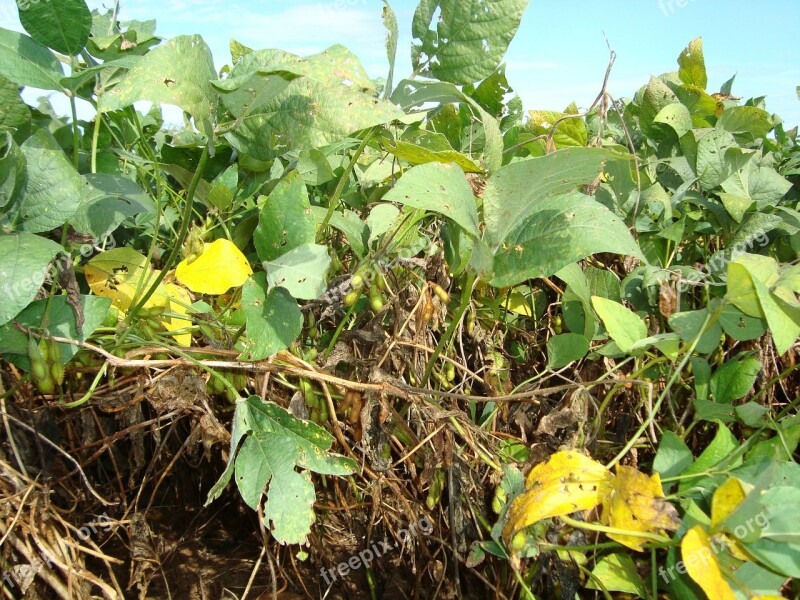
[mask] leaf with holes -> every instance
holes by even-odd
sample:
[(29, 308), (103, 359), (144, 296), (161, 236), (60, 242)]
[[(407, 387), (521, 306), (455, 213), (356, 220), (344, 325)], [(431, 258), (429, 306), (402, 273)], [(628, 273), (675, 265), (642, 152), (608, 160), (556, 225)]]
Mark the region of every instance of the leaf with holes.
[[(518, 28), (523, 14), (528, 4), (528, 0), (421, 0), (415, 12), (412, 25), (412, 36), (419, 41), (412, 44), (412, 61), (415, 71), (423, 75), (459, 85), (469, 84), (486, 78), (497, 68)], [(429, 29), (435, 23), (435, 29)]]
[(264, 261), (264, 266), (267, 271), (267, 279), (270, 288), (281, 287), (285, 288), (294, 298), (308, 300), (316, 299), (323, 294), (326, 288), (326, 278), (331, 262), (327, 247), (314, 244), (303, 244), (293, 249), (272, 261)]
[(260, 213), (258, 225), (252, 237), (260, 259), (264, 261), (273, 260), (300, 245), (313, 243), (315, 239), (316, 227), (304, 181), (298, 171), (293, 171), (282, 179), (266, 199)]

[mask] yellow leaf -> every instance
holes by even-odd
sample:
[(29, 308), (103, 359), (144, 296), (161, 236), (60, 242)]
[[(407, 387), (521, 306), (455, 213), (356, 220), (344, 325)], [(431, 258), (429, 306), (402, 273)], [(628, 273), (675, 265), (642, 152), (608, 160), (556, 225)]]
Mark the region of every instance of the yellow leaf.
[[(188, 291), (176, 284), (172, 283), (165, 283), (163, 285), (170, 299), (169, 304), (169, 312), (174, 314), (187, 315), (186, 305), (191, 304), (191, 298)], [(160, 320), (165, 329), (170, 332), (189, 327), (192, 325), (192, 321), (175, 317), (165, 317)], [(179, 345), (186, 347), (191, 346), (192, 340), (191, 332), (173, 335), (173, 337)]]
[[(112, 299), (113, 305), (123, 311), (127, 311), (139, 287), (139, 296), (148, 289), (158, 275), (157, 271), (152, 270), (145, 257), (131, 248), (116, 248), (100, 254), (84, 265), (84, 274), (90, 288), (94, 294)], [(148, 300), (142, 308), (168, 307), (168, 297), (160, 286)]]
[(231, 288), (241, 286), (248, 278), (252, 274), (252, 270), (246, 258), (233, 243), (225, 239), (220, 239), (204, 246), (204, 251), (199, 257), (190, 263), (185, 260), (178, 264), (176, 271), (176, 277), (178, 281), (194, 292), (199, 293), (216, 295), (223, 294)]
[(520, 315), (530, 317), (533, 315), (530, 301), (519, 291), (515, 290), (510, 293), (506, 299), (500, 304), (509, 311)]
[(746, 493), (742, 485), (741, 481), (735, 478), (729, 478), (726, 482), (719, 486), (715, 491), (712, 498), (711, 511), (711, 524), (713, 528), (733, 513), (740, 503), (744, 500)]
[(526, 491), (513, 501), (508, 513), (508, 520), (503, 531), (504, 538), (508, 543), (518, 531), (543, 519), (572, 513), (581, 510), (587, 510), (599, 505), (608, 492), (608, 485), (613, 475), (602, 465), (577, 451), (563, 451), (555, 454), (546, 462), (536, 465), (529, 474), (526, 481)]
[(686, 571), (691, 578), (700, 586), (709, 599), (720, 600), (736, 600), (733, 590), (724, 579), (715, 551), (707, 535), (699, 525), (695, 525), (684, 536), (681, 543), (681, 552)]
[[(676, 509), (665, 500), (659, 476), (656, 472), (650, 477), (634, 468), (617, 464), (616, 475), (610, 485), (610, 493), (604, 501), (601, 522), (614, 528), (639, 533), (656, 533), (666, 530), (674, 530), (679, 527), (680, 521)], [(610, 538), (636, 551), (644, 551), (643, 544), (646, 540), (640, 537), (608, 533)]]

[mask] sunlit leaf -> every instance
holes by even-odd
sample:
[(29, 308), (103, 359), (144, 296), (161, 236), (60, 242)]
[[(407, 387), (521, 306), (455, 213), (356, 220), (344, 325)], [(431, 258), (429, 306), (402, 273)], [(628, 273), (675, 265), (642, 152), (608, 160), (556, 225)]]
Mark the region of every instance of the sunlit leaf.
[(728, 583), (724, 580), (721, 568), (716, 556), (716, 552), (704, 530), (699, 525), (695, 525), (684, 536), (681, 543), (681, 555), (687, 573), (702, 589), (710, 599), (719, 600), (736, 600), (736, 596)]
[(518, 531), (525, 527), (546, 518), (570, 514), (577, 511), (590, 509), (600, 504), (609, 491), (612, 474), (606, 467), (577, 451), (563, 451), (552, 455), (548, 461), (537, 465), (528, 474), (525, 485), (526, 491), (514, 500), (508, 512), (508, 520), (503, 530), (503, 537), (509, 542)]
[(209, 244), (205, 244), (202, 254), (191, 263), (185, 259), (179, 263), (176, 269), (176, 277), (178, 281), (194, 292), (199, 293), (216, 295), (226, 293), (230, 288), (241, 286), (253, 272), (245, 257), (232, 241), (224, 239), (219, 239)]
[[(602, 522), (613, 528), (638, 533), (657, 533), (667, 530), (675, 530), (681, 525), (676, 509), (665, 500), (658, 472), (650, 477), (634, 468), (617, 464), (616, 473), (610, 483), (610, 490), (603, 502)], [(608, 533), (610, 538), (636, 551), (643, 551), (644, 538), (614, 533)]]

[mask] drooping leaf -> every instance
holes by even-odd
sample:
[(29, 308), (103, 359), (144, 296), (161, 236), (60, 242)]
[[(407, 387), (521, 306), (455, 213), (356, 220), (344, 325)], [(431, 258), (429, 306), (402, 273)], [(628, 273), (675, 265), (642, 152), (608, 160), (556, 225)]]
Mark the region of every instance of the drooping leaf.
[(470, 158), (452, 148), (444, 135), (421, 131), (416, 131), (404, 136), (393, 143), (388, 140), (384, 141), (383, 146), (388, 152), (400, 159), (415, 165), (433, 162), (444, 163), (456, 163), (464, 172), (479, 173), (483, 170)]
[(27, 168), (27, 182), (24, 193), (16, 208), (18, 212), (17, 219), (25, 230), (35, 233), (47, 231), (60, 226), (72, 218), (80, 205), (84, 184), (83, 180), (47, 130), (41, 130), (26, 140), (21, 148), (26, 160)]
[(265, 200), (259, 216), (259, 222), (254, 234), (253, 239), (259, 258), (263, 261), (273, 260), (300, 245), (313, 243), (316, 235), (316, 225), (311, 209), (305, 182), (296, 170), (283, 178)]
[[(151, 269), (145, 256), (131, 248), (123, 247), (109, 250), (94, 257), (83, 267), (85, 277), (93, 293), (101, 297), (110, 298), (115, 306), (123, 311), (127, 311), (135, 296), (139, 296), (151, 286), (157, 276), (157, 272)], [(165, 290), (162, 288), (155, 291), (142, 308), (160, 308), (167, 311), (169, 305), (169, 297)]]
[[(678, 529), (680, 522), (677, 511), (664, 497), (659, 475), (655, 473), (650, 477), (634, 468), (617, 464), (615, 475), (610, 482), (610, 491), (603, 501), (602, 522), (615, 529), (639, 533), (655, 533)], [(616, 533), (607, 533), (610, 538), (636, 551), (642, 551), (645, 540), (641, 537)]]
[(24, 34), (0, 28), (0, 75), (17, 84), (47, 90), (62, 90), (60, 80), (64, 75), (62, 65), (51, 51), (31, 38)]
[[(278, 405), (264, 402), (257, 396), (252, 396), (237, 403), (229, 467), (211, 491), (207, 503), (219, 496), (232, 475), (230, 466), (234, 464), (235, 480), (244, 500), (255, 510), (262, 506), (262, 498), (266, 493), (266, 500), (263, 504), (265, 525), (272, 530), (272, 535), (280, 542), (286, 544), (299, 544), (305, 542), (314, 521), (313, 503), (315, 498), (314, 487), (310, 477), (311, 472), (329, 475), (347, 475), (355, 471), (358, 466), (352, 460), (329, 453), (333, 438), (327, 431), (313, 423), (299, 420)], [(245, 440), (236, 453), (239, 441), (243, 436)]]
[(148, 211), (155, 213), (155, 207), (152, 200), (137, 183), (124, 176), (102, 173), (84, 174), (83, 198), (75, 213), (70, 219), (70, 223), (78, 232), (89, 233), (99, 240), (112, 232), (127, 218)]
[(3, 282), (3, 300), (0, 304), (0, 325), (5, 324), (13, 318), (35, 298), (45, 279), (49, 263), (63, 248), (58, 244), (45, 238), (27, 233), (1, 233), (0, 238), (0, 278)]
[(717, 558), (716, 552), (703, 528), (699, 525), (694, 525), (684, 536), (681, 542), (681, 554), (686, 571), (689, 575), (703, 590), (709, 598), (724, 600), (737, 600), (730, 586), (723, 577), (721, 568)]
[(266, 277), (265, 273), (257, 273), (244, 284), (242, 291), (242, 307), (246, 316), (246, 331), (245, 348), (239, 360), (262, 360), (289, 347), (300, 334), (303, 326), (303, 317), (297, 304), (286, 289), (280, 287), (267, 291)]
[[(486, 78), (497, 68), (518, 28), (523, 14), (528, 4), (528, 0), (422, 0), (416, 9), (412, 24), (412, 34), (417, 43), (412, 44), (412, 64), (415, 70), (423, 75), (460, 85), (472, 83)], [(437, 10), (440, 15), (437, 23), (432, 23)]]
[(389, 70), (385, 87), (384, 97), (388, 97), (391, 93), (393, 88), (393, 81), (399, 33), (399, 29), (396, 15), (388, 0), (383, 0), (382, 18), (384, 26), (387, 30), (386, 39), (386, 46), (387, 56), (389, 63)]
[(642, 599), (648, 596), (644, 582), (636, 567), (632, 558), (629, 554), (619, 552), (607, 555), (598, 560), (592, 572), (593, 578), (586, 583), (586, 589), (600, 589), (594, 578), (600, 582), (607, 591), (615, 591), (639, 595)]
[(593, 508), (601, 503), (608, 493), (612, 475), (603, 465), (576, 451), (561, 451), (551, 456), (547, 462), (537, 464), (528, 474), (525, 485), (526, 491), (514, 500), (508, 511), (508, 519), (503, 529), (503, 537), (508, 542), (523, 528), (546, 518), (564, 515)]
[[(0, 210), (11, 206), (20, 196), (24, 188), (26, 176), (26, 162), (25, 157), (9, 131), (0, 131)], [(0, 101), (2, 101), (2, 91), (0, 91)]]
[(478, 236), (478, 221), (475, 198), (463, 171), (456, 164), (427, 163), (412, 168), (403, 175), (392, 189), (383, 196), (385, 200), (429, 211), (451, 219), (471, 235)]
[(68, 55), (78, 55), (87, 43), (92, 25), (92, 16), (84, 0), (48, 0), (39, 2), (30, 2), (25, 10), (19, 10), (19, 18), (22, 25), (34, 40), (58, 52)]
[[(0, 75), (0, 131), (7, 129), (18, 129), (28, 124), (31, 120), (30, 108), (23, 100), (20, 94), (19, 85)], [(4, 204), (0, 201), (0, 208)]]
[[(164, 315), (159, 320), (166, 330), (170, 333), (190, 327), (193, 322), (189, 319), (182, 319), (181, 316), (188, 313), (188, 306), (191, 305), (191, 298), (187, 290), (180, 286), (169, 282), (162, 284), (169, 298), (168, 311), (172, 315)], [(185, 333), (173, 333), (173, 337), (179, 345), (186, 347), (190, 347), (192, 342), (192, 335), (189, 331)]]
[(204, 245), (204, 249), (201, 255), (193, 261), (189, 263), (186, 258), (177, 265), (175, 275), (178, 281), (194, 292), (199, 293), (216, 295), (226, 293), (230, 288), (241, 286), (252, 275), (252, 270), (246, 258), (233, 242), (226, 239), (219, 239)]
[(119, 109), (132, 105), (135, 101), (143, 100), (174, 105), (179, 107), (194, 117), (197, 128), (210, 138), (213, 134), (211, 120), (216, 107), (216, 94), (210, 82), (217, 77), (210, 49), (199, 35), (177, 37), (151, 50), (128, 71), (115, 88), (101, 95), (98, 102), (98, 111), (105, 112)]
[(304, 244), (294, 248), (285, 254), (271, 261), (264, 261), (264, 266), (267, 271), (267, 279), (270, 289), (277, 287), (283, 287), (295, 298), (299, 299), (312, 300), (322, 295), (326, 288), (326, 280), (327, 272), (331, 262), (327, 247), (315, 244)]
[(623, 352), (627, 352), (638, 342), (647, 337), (647, 327), (641, 318), (621, 304), (598, 296), (592, 296), (591, 301), (594, 309), (602, 321), (609, 335)]

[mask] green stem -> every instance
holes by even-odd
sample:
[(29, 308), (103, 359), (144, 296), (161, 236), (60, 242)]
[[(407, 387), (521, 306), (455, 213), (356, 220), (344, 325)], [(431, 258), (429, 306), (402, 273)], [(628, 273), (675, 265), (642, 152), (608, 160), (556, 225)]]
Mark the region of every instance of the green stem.
[(707, 314), (703, 324), (677, 368), (673, 372), (664, 389), (653, 407), (652, 411), (639, 428), (630, 438), (623, 449), (605, 466), (609, 469), (616, 464), (625, 456), (636, 443), (639, 438), (648, 428), (667, 396), (670, 390), (675, 383), (685, 367), (699, 342), (712, 320), (716, 320), (721, 310), (720, 308), (715, 315)]
[(476, 273), (469, 271), (465, 284), (462, 291), (460, 304), (455, 313), (446, 331), (439, 341), (427, 363), (420, 385), (421, 388), (426, 386), (435, 365), (441, 353), (452, 338), (456, 329), (460, 323), (471, 299), (472, 291), (477, 279)]
[(372, 128), (366, 132), (363, 139), (353, 155), (347, 167), (338, 182), (333, 194), (330, 199), (329, 207), (319, 229), (318, 237), (322, 239), (325, 235), (325, 231), (334, 213), (345, 186), (357, 162), (367, 145), (376, 128)]

